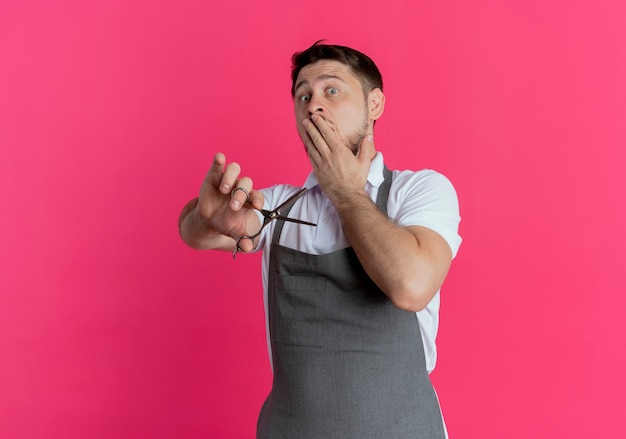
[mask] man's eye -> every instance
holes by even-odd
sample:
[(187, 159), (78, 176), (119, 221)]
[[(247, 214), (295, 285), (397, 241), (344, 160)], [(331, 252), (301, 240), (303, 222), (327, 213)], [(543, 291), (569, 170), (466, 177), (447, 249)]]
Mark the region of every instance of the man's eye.
[(302, 95), (299, 99), (300, 101), (305, 103), (310, 101), (310, 96), (308, 95)]
[(338, 88), (332, 87), (328, 89), (328, 93), (331, 94), (338, 94), (339, 92)]

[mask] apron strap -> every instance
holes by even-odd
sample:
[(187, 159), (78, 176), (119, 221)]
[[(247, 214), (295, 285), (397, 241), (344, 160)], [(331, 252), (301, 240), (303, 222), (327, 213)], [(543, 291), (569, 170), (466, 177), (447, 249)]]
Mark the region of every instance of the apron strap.
[(377, 196), (377, 205), (380, 210), (387, 216), (388, 212), (387, 207), (388, 198), (393, 176), (391, 171), (385, 165), (383, 171), (384, 180), (379, 188)]

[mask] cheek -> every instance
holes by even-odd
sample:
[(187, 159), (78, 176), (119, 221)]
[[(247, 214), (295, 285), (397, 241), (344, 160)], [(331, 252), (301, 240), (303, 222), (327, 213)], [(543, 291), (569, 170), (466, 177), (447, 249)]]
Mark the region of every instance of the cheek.
[(341, 104), (336, 106), (334, 110), (335, 117), (342, 119), (345, 122), (350, 122), (354, 120), (362, 114), (362, 108), (350, 102), (345, 102)]
[(335, 114), (334, 114), (337, 125), (337, 131), (340, 133), (349, 133), (353, 131), (358, 126), (362, 123), (363, 112), (357, 110), (357, 109), (350, 106), (346, 106), (342, 108), (337, 108)]
[(295, 114), (297, 118), (303, 119), (308, 113), (308, 107), (305, 103), (295, 102), (294, 105), (294, 114)]
[(301, 115), (301, 112), (296, 109), (294, 112), (294, 120), (296, 127), (297, 131), (300, 133), (303, 128), (302, 124), (302, 120), (305, 118)]
[(307, 118), (308, 115), (306, 111), (296, 109), (294, 113), (294, 117), (296, 125), (297, 128), (299, 132), (304, 129), (303, 125), (302, 124), (303, 120)]

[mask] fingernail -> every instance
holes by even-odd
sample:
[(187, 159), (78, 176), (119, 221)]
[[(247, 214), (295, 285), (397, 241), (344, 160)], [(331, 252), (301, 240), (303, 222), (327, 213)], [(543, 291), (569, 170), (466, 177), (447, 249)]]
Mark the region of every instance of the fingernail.
[(223, 190), (226, 191), (230, 189), (230, 185), (226, 184), (223, 184), (222, 187)]
[(370, 135), (367, 135), (367, 140), (371, 142), (373, 142), (373, 137), (370, 133)]
[(236, 209), (240, 207), (241, 205), (241, 204), (238, 200), (234, 200), (231, 202), (231, 206)]

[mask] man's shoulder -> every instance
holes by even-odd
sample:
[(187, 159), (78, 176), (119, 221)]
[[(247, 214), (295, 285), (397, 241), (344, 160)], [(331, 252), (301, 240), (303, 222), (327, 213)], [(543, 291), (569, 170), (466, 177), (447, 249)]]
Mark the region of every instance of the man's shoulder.
[(424, 169), (420, 170), (395, 170), (393, 171), (392, 189), (420, 189), (437, 188), (445, 190), (454, 189), (454, 188), (451, 182), (444, 174), (432, 169)]

